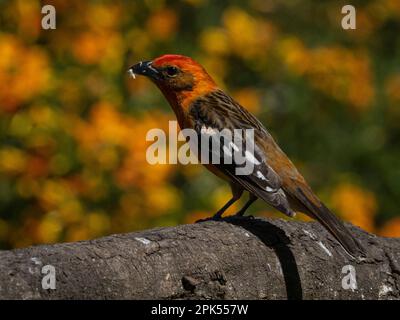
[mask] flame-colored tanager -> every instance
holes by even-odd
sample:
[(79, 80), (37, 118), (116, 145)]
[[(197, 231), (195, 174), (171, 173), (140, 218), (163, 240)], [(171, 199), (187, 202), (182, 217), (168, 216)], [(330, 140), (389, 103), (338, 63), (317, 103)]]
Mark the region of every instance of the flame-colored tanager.
[(228, 181), (232, 190), (232, 197), (212, 218), (216, 220), (220, 219), (225, 210), (240, 198), (246, 189), (251, 197), (237, 215), (242, 216), (246, 210), (256, 199), (260, 198), (278, 210), (289, 216), (293, 217), (296, 211), (302, 212), (317, 220), (338, 240), (348, 253), (354, 256), (362, 256), (364, 251), (359, 243), (345, 226), (321, 201), (315, 194), (290, 160), (277, 144), (267, 130), (258, 119), (227, 94), (219, 88), (211, 77), (200, 64), (188, 57), (168, 54), (159, 57), (151, 61), (143, 61), (134, 65), (128, 70), (134, 78), (135, 74), (146, 76), (156, 84), (170, 104), (176, 116), (181, 129), (190, 128), (196, 130), (200, 136), (204, 130), (215, 130), (254, 129), (254, 139), (255, 147), (252, 156), (256, 159), (254, 171), (247, 175), (241, 175), (235, 174), (235, 163), (228, 165), (222, 163), (205, 165), (208, 169), (218, 176)]

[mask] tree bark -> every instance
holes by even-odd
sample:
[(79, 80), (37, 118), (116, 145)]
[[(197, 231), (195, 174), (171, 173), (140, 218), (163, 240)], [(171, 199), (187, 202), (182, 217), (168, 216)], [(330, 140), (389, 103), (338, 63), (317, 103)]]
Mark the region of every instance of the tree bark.
[[(377, 237), (351, 225), (350, 229), (368, 251), (367, 260), (357, 260), (347, 255), (340, 245), (316, 222), (309, 223), (276, 219), (229, 219), (219, 222), (210, 221), (194, 224), (148, 230), (126, 234), (120, 234), (89, 241), (39, 246), (0, 252), (0, 299), (400, 299), (400, 239)], [(49, 265), (55, 269), (55, 289), (49, 288)]]

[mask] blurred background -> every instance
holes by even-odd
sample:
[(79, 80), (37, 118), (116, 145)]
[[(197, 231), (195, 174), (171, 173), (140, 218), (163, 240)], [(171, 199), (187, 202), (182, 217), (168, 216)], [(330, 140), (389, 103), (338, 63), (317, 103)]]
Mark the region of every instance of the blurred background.
[[(149, 165), (146, 161), (146, 132), (153, 128), (168, 129), (168, 121), (176, 119), (164, 99), (152, 83), (144, 78), (130, 79), (126, 72), (128, 66), (140, 60), (148, 60), (165, 53), (177, 53), (191, 56), (203, 64), (218, 83), (241, 103), (260, 118), (327, 205), (343, 218), (371, 232), (385, 236), (400, 236), (400, 63), (400, 0), (351, 1), (357, 11), (357, 30), (343, 30), (341, 25), (343, 1), (274, 0), (224, 1), (199, 0), (93, 1), (71, 1), (0, 0), (0, 249), (44, 243), (90, 239), (109, 234), (191, 222), (213, 214), (230, 198), (229, 186), (198, 165)], [(41, 30), (41, 6), (53, 3), (57, 13), (57, 30)], [(284, 217), (259, 200), (248, 213), (263, 216)], [(228, 212), (233, 214), (242, 204), (238, 204)]]

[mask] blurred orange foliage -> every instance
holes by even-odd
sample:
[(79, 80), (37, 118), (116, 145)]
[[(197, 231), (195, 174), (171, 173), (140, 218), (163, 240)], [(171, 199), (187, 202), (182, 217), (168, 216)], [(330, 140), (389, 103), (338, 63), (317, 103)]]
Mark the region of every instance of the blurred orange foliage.
[[(227, 1), (188, 0), (172, 2), (162, 1), (72, 1), (51, 0), (57, 11), (57, 29), (41, 30), (41, 0), (0, 1), (0, 139), (0, 248), (19, 247), (39, 243), (83, 240), (112, 233), (194, 221), (211, 215), (231, 197), (229, 187), (198, 166), (150, 165), (146, 160), (146, 151), (151, 142), (146, 140), (147, 131), (156, 127), (167, 131), (169, 121), (175, 118), (162, 97), (147, 79), (130, 80), (126, 74), (127, 65), (165, 53), (189, 54), (202, 63), (218, 83), (276, 133), (281, 144), (295, 160), (300, 160), (316, 191), (326, 190), (325, 198), (343, 218), (367, 230), (390, 236), (400, 236), (400, 220), (393, 216), (400, 189), (400, 155), (396, 144), (399, 131), (400, 76), (397, 68), (399, 51), (391, 37), (400, 18), (399, 0), (368, 1), (357, 9), (359, 30), (344, 32), (340, 27), (340, 5), (331, 3), (318, 4), (321, 15), (315, 17), (316, 29), (303, 24), (310, 19), (302, 3), (253, 0), (234, 5)], [(278, 216), (260, 201), (256, 205), (262, 215)], [(349, 172), (355, 177), (335, 185), (337, 174)], [(233, 213), (240, 207), (237, 203), (228, 213)], [(318, 174), (322, 164), (326, 176)]]
[(375, 232), (374, 217), (376, 213), (377, 207), (376, 199), (372, 193), (361, 188), (351, 183), (341, 183), (332, 191), (332, 201), (333, 207), (337, 209), (338, 213), (340, 213), (344, 219), (362, 228), (367, 231), (371, 232)]

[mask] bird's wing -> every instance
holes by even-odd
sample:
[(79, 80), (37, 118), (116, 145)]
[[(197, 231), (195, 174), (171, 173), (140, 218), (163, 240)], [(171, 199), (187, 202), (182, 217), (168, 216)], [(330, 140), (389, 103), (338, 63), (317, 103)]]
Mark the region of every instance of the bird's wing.
[[(190, 111), (196, 131), (201, 135), (208, 131), (227, 129), (231, 131), (238, 128), (245, 129), (254, 129), (255, 138), (254, 157), (254, 169), (250, 175), (236, 175), (235, 170), (239, 165), (233, 161), (231, 165), (222, 163), (216, 166), (219, 170), (249, 191), (287, 215), (294, 216), (294, 211), (291, 209), (299, 210), (317, 220), (340, 242), (347, 252), (354, 256), (364, 255), (364, 249), (337, 217), (318, 199), (294, 165), (277, 144), (261, 123), (250, 113), (222, 91), (218, 90), (197, 99), (192, 105)], [(226, 151), (222, 150), (221, 154), (226, 155)], [(294, 208), (290, 206), (295, 204)]]
[[(217, 91), (213, 94), (210, 94), (196, 100), (192, 105), (190, 111), (193, 121), (194, 127), (199, 136), (200, 141), (210, 141), (206, 149), (206, 154), (200, 150), (197, 151), (204, 161), (204, 155), (211, 161), (215, 168), (250, 192), (262, 199), (280, 211), (290, 216), (295, 216), (294, 212), (290, 207), (288, 200), (282, 188), (282, 182), (279, 176), (268, 163), (263, 151), (255, 141), (251, 151), (246, 150), (247, 144), (245, 136), (237, 135), (232, 136), (231, 143), (226, 144), (221, 138), (220, 134), (224, 129), (234, 134), (234, 129), (254, 129), (254, 134), (259, 135), (258, 131), (262, 130), (262, 126), (256, 118), (249, 113), (240, 109), (241, 107), (232, 99), (221, 91)], [(245, 167), (243, 163), (238, 162), (234, 155), (237, 150), (252, 168), (249, 172), (243, 174), (237, 173)], [(215, 141), (216, 143), (217, 148), (212, 147)], [(234, 107), (232, 111), (232, 104), (236, 104)]]

